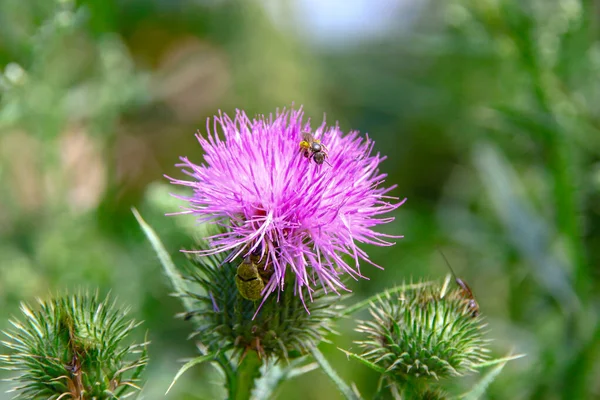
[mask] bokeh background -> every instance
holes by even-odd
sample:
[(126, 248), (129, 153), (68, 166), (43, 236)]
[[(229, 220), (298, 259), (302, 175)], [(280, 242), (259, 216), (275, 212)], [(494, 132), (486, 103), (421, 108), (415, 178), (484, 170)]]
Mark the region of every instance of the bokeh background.
[[(598, 3), (591, 0), (327, 0), (88, 0), (1, 0), (0, 11), (0, 329), (7, 327), (10, 315), (18, 315), (18, 302), (78, 289), (112, 291), (137, 319), (143, 319), (152, 341), (144, 399), (160, 399), (184, 359), (196, 355), (190, 325), (173, 317), (181, 308), (129, 209), (134, 205), (157, 230), (176, 259), (183, 260), (178, 250), (189, 245), (195, 224), (184, 217), (164, 217), (179, 207), (162, 175), (183, 176), (174, 166), (180, 154), (200, 163), (203, 157), (194, 135), (217, 110), (267, 114), (292, 104), (302, 105), (313, 121), (338, 121), (343, 130), (358, 129), (376, 140), (376, 150), (389, 156), (381, 168), (389, 173), (388, 183), (399, 185), (392, 194), (409, 199), (384, 231), (405, 236), (394, 248), (365, 248), (384, 271), (371, 268), (369, 281), (353, 282), (354, 301), (408, 279), (441, 279), (449, 272), (436, 248), (442, 249), (459, 275), (471, 285), (487, 321), (495, 355), (522, 352), (528, 357), (509, 363), (486, 395), (491, 399), (600, 399), (599, 257), (600, 253), (600, 55)], [(377, 376), (348, 359), (335, 346), (353, 348), (355, 320), (340, 322), (341, 334), (322, 349), (346, 380), (356, 382), (368, 399), (375, 389)], [(167, 399), (214, 399), (221, 393), (215, 371), (207, 365), (186, 372)], [(315, 371), (283, 385), (280, 399), (334, 399), (340, 396), (322, 373)], [(454, 393), (460, 393), (478, 377), (468, 377), (447, 384)]]

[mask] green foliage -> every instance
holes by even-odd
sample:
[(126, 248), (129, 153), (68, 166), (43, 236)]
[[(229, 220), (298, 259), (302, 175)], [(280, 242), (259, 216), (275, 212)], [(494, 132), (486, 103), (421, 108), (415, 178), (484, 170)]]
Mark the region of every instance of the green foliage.
[(116, 303), (108, 298), (100, 300), (97, 295), (91, 296), (86, 294), (60, 297), (46, 301), (39, 300), (39, 310), (35, 311), (25, 304), (20, 307), (25, 320), (11, 320), (13, 328), (4, 332), (8, 340), (1, 343), (11, 350), (11, 354), (0, 356), (0, 367), (20, 374), (11, 379), (16, 383), (12, 390), (18, 392), (17, 396), (26, 399), (45, 399), (74, 398), (116, 399), (140, 389), (139, 377), (147, 363), (146, 343), (126, 344), (129, 334), (141, 324), (128, 319), (125, 312), (117, 308)]
[[(151, 190), (164, 173), (180, 177), (172, 166), (182, 154), (200, 162), (202, 156), (192, 133), (219, 109), (263, 112), (295, 102), (318, 122), (326, 111), (328, 122), (340, 121), (341, 128), (367, 131), (377, 150), (388, 156), (384, 168), (398, 187), (390, 195), (410, 198), (386, 233), (406, 236), (393, 248), (365, 250), (385, 270), (368, 272), (369, 281), (349, 284), (358, 303), (409, 277), (430, 279), (447, 272), (435, 249), (441, 245), (461, 277), (469, 282), (494, 332), (493, 354), (504, 354), (509, 347), (528, 354), (525, 360), (508, 364), (485, 391), (488, 398), (594, 398), (599, 391), (595, 378), (600, 367), (599, 275), (600, 253), (600, 126), (598, 112), (600, 67), (597, 4), (588, 0), (448, 0), (442, 4), (421, 2), (408, 13), (402, 6), (385, 10), (395, 19), (390, 30), (374, 14), (364, 22), (377, 28), (377, 36), (331, 42), (323, 50), (323, 24), (338, 22), (353, 11), (351, 1), (329, 14), (317, 8), (318, 18), (297, 10), (290, 1), (266, 10), (259, 1), (96, 1), (2, 0), (0, 8), (0, 329), (7, 329), (9, 314), (17, 312), (19, 301), (85, 283), (112, 292), (136, 308), (152, 334), (155, 348), (144, 397), (161, 398), (178, 368), (174, 360), (195, 352), (188, 323), (170, 318), (182, 305), (166, 296), (171, 289), (129, 210), (135, 205), (158, 230), (177, 266), (185, 262), (178, 249), (188, 246), (193, 218), (163, 216), (178, 209), (161, 193), (158, 201)], [(168, 395), (177, 400), (220, 398), (210, 381), (217, 379), (212, 368), (189, 369)], [(337, 398), (337, 389), (319, 372), (281, 386), (280, 399)], [(340, 376), (357, 384), (368, 399), (377, 391), (377, 373), (340, 353), (338, 357), (323, 350)], [(334, 346), (349, 348), (353, 324), (343, 319)], [(468, 393), (473, 382), (469, 378), (456, 380), (452, 393)]]

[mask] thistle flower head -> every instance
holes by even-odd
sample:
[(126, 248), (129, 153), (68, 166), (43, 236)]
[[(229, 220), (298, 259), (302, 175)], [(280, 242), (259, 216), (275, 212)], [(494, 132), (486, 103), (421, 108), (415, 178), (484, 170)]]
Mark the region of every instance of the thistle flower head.
[(483, 338), (484, 325), (481, 317), (474, 315), (469, 298), (465, 298), (463, 291), (459, 288), (446, 292), (448, 280), (441, 289), (433, 285), (395, 295), (386, 294), (370, 307), (372, 319), (361, 324), (357, 330), (366, 334), (367, 339), (357, 343), (364, 349), (362, 357), (384, 368), (392, 379), (402, 381), (461, 376), (468, 372), (474, 371), (474, 366), (486, 360), (489, 351), (486, 346), (487, 340)]
[[(303, 112), (293, 110), (251, 120), (239, 110), (234, 119), (222, 114), (214, 118), (212, 132), (209, 123), (207, 136), (197, 136), (204, 153), (204, 163), (196, 165), (183, 156), (180, 166), (193, 179), (189, 181), (170, 178), (171, 183), (193, 187), (194, 193), (189, 197), (180, 197), (190, 203), (183, 213), (195, 214), (199, 222), (213, 223), (227, 228), (226, 232), (209, 237), (211, 248), (201, 254), (229, 253), (231, 259), (258, 253), (264, 265), (273, 265), (273, 273), (262, 291), (263, 296), (284, 288), (287, 270), (293, 274), (296, 294), (301, 297), (320, 286), (326, 291), (346, 289), (340, 277), (345, 274), (355, 277), (363, 277), (358, 263), (362, 260), (371, 263), (367, 255), (356, 243), (364, 243), (388, 246), (390, 236), (374, 231), (375, 226), (392, 221), (391, 217), (377, 218), (395, 209), (403, 203), (389, 203), (392, 198), (385, 195), (393, 188), (381, 186), (386, 175), (379, 172), (378, 166), (385, 157), (373, 153), (373, 141), (361, 138), (357, 131), (344, 135), (338, 127), (327, 127), (325, 122), (315, 129), (311, 128), (310, 121), (303, 121)], [(349, 255), (352, 261), (345, 261), (343, 255)]]
[(0, 367), (21, 373), (12, 379), (17, 385), (11, 390), (18, 392), (17, 397), (29, 399), (104, 399), (123, 398), (133, 394), (138, 387), (138, 379), (147, 362), (146, 343), (136, 344), (123, 344), (127, 337), (139, 324), (126, 318), (125, 313), (119, 310), (107, 299), (99, 301), (98, 296), (77, 295), (60, 297), (46, 302), (39, 299), (40, 310), (36, 311), (24, 304), (20, 307), (25, 319), (10, 321), (14, 328), (3, 333), (9, 338), (1, 343), (13, 352), (8, 355), (0, 355)]

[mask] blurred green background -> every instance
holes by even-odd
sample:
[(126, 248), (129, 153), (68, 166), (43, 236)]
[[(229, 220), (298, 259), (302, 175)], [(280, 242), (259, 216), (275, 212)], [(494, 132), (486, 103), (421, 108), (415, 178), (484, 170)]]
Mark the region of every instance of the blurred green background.
[[(180, 203), (169, 197), (163, 174), (182, 177), (174, 165), (181, 154), (201, 163), (202, 155), (193, 133), (219, 110), (267, 114), (293, 103), (319, 123), (325, 111), (329, 124), (339, 120), (342, 130), (357, 129), (375, 139), (376, 149), (389, 157), (380, 168), (389, 173), (388, 184), (399, 184), (392, 194), (409, 199), (383, 231), (406, 236), (391, 248), (364, 247), (385, 270), (369, 269), (370, 281), (352, 282), (354, 301), (411, 278), (441, 279), (449, 272), (436, 248), (442, 248), (458, 274), (470, 284), (489, 325), (495, 356), (525, 352), (529, 357), (509, 363), (486, 395), (491, 399), (600, 399), (599, 261), (600, 257), (600, 59), (598, 3), (590, 0), (456, 0), (425, 2), (414, 0), (186, 0), (88, 0), (1, 0), (0, 9), (0, 330), (8, 326), (8, 317), (18, 314), (18, 303), (66, 290), (99, 288), (103, 294), (112, 291), (149, 332), (152, 343), (144, 399), (160, 399), (184, 358), (195, 355), (190, 325), (172, 317), (182, 309), (162, 273), (157, 260), (129, 210), (134, 205), (155, 228), (178, 261), (183, 259), (177, 249), (188, 246), (195, 227), (187, 217), (164, 217), (164, 213), (177, 210)], [(356, 382), (368, 399), (375, 389), (377, 376), (344, 356), (335, 346), (353, 348), (355, 320), (340, 322), (340, 335), (322, 349), (346, 380)], [(166, 398), (174, 399), (213, 399), (221, 393), (217, 375), (209, 365), (188, 371)], [(280, 399), (332, 399), (340, 397), (322, 372), (316, 371), (284, 384)], [(468, 377), (447, 384), (454, 393), (460, 393), (478, 378)]]

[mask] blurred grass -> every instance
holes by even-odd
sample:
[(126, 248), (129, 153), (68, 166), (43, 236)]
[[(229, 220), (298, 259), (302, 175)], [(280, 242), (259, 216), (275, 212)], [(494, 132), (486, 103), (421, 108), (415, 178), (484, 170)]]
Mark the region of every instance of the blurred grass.
[[(251, 113), (269, 113), (295, 102), (318, 122), (325, 111), (330, 124), (339, 119), (342, 130), (358, 129), (376, 140), (376, 150), (389, 155), (382, 168), (399, 187), (393, 195), (409, 198), (385, 231), (406, 236), (393, 248), (367, 248), (374, 261), (386, 267), (385, 271), (371, 269), (369, 281), (351, 283), (357, 300), (411, 277), (441, 278), (447, 271), (435, 248), (439, 245), (476, 294), (500, 355), (512, 348), (529, 356), (506, 366), (486, 396), (491, 399), (600, 399), (600, 327), (598, 323), (600, 242), (600, 158), (598, 5), (590, 0), (455, 0), (423, 6), (410, 24), (358, 43), (339, 42), (323, 46), (306, 40), (300, 28), (312, 25), (294, 18), (294, 1), (290, 0), (276, 18), (258, 1), (92, 1), (4, 0), (0, 6), (0, 329), (17, 310), (18, 302), (62, 290), (89, 287), (114, 292), (146, 322), (152, 342), (145, 398), (161, 398), (180, 365), (177, 360), (194, 355), (194, 344), (186, 339), (191, 327), (172, 316), (182, 308), (171, 296), (157, 261), (129, 209), (137, 206), (177, 259), (183, 260), (177, 249), (188, 246), (192, 224), (183, 217), (164, 217), (163, 213), (176, 210), (179, 204), (165, 196), (163, 173), (180, 176), (173, 165), (182, 154), (200, 163), (202, 156), (193, 136), (218, 109), (230, 112), (239, 107)], [(285, 384), (280, 399), (337, 398), (336, 390), (323, 374), (315, 371)], [(221, 388), (197, 382), (217, 381), (213, 370), (201, 367), (188, 372), (173, 389), (168, 398), (211, 399)], [(367, 396), (375, 390), (376, 377), (331, 346), (323, 350), (344, 379), (355, 381)], [(336, 346), (352, 347), (354, 321), (348, 319), (339, 326), (344, 336), (333, 338)], [(450, 384), (457, 393), (478, 379), (474, 377)], [(328, 18), (344, 18), (341, 12)]]

